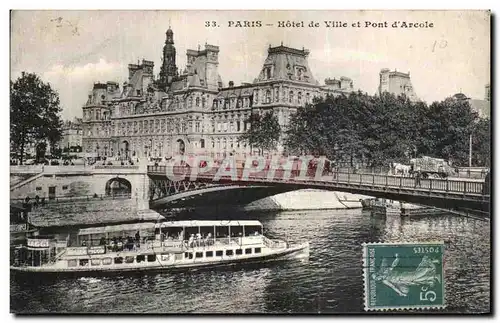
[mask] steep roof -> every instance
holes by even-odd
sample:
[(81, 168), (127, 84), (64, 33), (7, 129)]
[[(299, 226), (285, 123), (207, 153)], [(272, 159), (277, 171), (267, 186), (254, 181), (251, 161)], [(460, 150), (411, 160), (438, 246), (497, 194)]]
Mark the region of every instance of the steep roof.
[[(281, 45), (276, 47), (269, 47), (268, 51), (268, 55), (263, 65), (263, 67), (258, 77), (253, 83), (264, 81), (273, 80), (293, 80), (311, 84), (319, 84), (314, 78), (312, 73), (308, 65), (307, 57), (310, 51), (304, 49), (300, 50)], [(270, 78), (267, 69), (268, 67), (272, 67), (271, 77)], [(297, 69), (300, 69), (300, 74), (297, 74)]]

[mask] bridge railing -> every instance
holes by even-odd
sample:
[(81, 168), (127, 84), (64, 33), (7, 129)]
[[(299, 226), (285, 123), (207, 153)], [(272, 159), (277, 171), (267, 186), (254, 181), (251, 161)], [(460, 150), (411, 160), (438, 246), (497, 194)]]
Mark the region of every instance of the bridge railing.
[[(88, 195), (68, 196), (64, 196), (44, 197), (43, 202), (41, 197), (37, 203), (35, 198), (31, 198), (27, 203), (33, 205), (42, 206), (45, 204), (49, 204), (67, 202), (92, 201), (90, 200), (117, 200), (130, 199), (132, 194), (121, 194), (107, 195), (101, 194), (99, 195), (95, 194), (93, 195)], [(13, 198), (10, 202), (26, 203), (26, 198)]]
[[(444, 179), (420, 179), (420, 181), (413, 177), (407, 177), (391, 175), (342, 172), (335, 172), (324, 175), (319, 179), (314, 178), (314, 171), (308, 173), (304, 179), (297, 179), (298, 173), (292, 170), (292, 176), (287, 180), (291, 183), (297, 184), (298, 183), (319, 185), (324, 184), (332, 184), (336, 185), (340, 184), (357, 185), (376, 188), (399, 188), (412, 189), (420, 191), (439, 192), (445, 192), (467, 194), (484, 194), (483, 190), (484, 182), (480, 180)], [(267, 178), (267, 171), (262, 171), (255, 174), (251, 174), (247, 180), (242, 179), (243, 168), (237, 168), (236, 173), (239, 181), (244, 181), (266, 183), (283, 182), (283, 171), (277, 171), (274, 178), (270, 179)], [(148, 166), (148, 174), (155, 175), (167, 175), (167, 166)], [(184, 174), (188, 180), (190, 174), (190, 170), (180, 166), (178, 167), (170, 167), (169, 172), (177, 175)], [(216, 170), (212, 170), (208, 172), (197, 174), (198, 179), (208, 180), (212, 179), (215, 174)], [(222, 178), (225, 182), (230, 179), (228, 176)]]

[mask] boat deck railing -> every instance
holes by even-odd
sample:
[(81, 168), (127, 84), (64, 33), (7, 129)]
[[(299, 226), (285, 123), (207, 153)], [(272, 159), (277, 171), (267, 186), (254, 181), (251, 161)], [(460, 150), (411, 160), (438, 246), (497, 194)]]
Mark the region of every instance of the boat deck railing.
[(263, 237), (263, 243), (269, 248), (274, 249), (281, 248), (285, 248), (287, 247), (287, 243), (285, 241), (277, 240), (272, 240), (264, 236)]
[(212, 249), (219, 246), (224, 248), (229, 246), (240, 247), (263, 244), (271, 248), (281, 248), (287, 245), (284, 241), (272, 240), (262, 235), (255, 236), (233, 237), (210, 238), (190, 240), (146, 240), (141, 243), (126, 244), (120, 245), (94, 245), (70, 247), (66, 247), (66, 255), (71, 256), (96, 255), (114, 252), (133, 252), (137, 253), (162, 252), (174, 251), (179, 252), (197, 249)]

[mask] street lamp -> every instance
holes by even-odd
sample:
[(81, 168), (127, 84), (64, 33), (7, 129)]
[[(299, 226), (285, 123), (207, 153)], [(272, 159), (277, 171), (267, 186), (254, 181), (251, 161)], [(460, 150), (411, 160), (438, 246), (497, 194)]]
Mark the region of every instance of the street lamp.
[(469, 137), (469, 167), (472, 167), (472, 132)]

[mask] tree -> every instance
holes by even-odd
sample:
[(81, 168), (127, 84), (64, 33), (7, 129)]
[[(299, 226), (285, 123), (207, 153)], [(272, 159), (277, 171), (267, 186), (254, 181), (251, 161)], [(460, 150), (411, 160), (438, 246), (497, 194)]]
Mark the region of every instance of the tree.
[(25, 149), (27, 144), (32, 143), (38, 144), (47, 141), (53, 146), (61, 138), (62, 132), (61, 128), (62, 124), (60, 117), (61, 108), (58, 94), (51, 87), (49, 83), (44, 83), (36, 74), (23, 72), (22, 75), (14, 82), (10, 81), (10, 123), (11, 149), (18, 154), (21, 164), (23, 160)]
[(472, 164), (476, 166), (490, 167), (491, 159), (491, 122), (489, 118), (487, 119), (480, 119), (474, 126), (472, 134)]
[(257, 113), (252, 113), (246, 122), (250, 123), (250, 129), (245, 133), (240, 136), (239, 140), (248, 144), (252, 147), (258, 148), (260, 156), (266, 151), (270, 151), (276, 149), (280, 139), (281, 129), (277, 118), (271, 110), (271, 112), (267, 112), (261, 115)]
[(484, 164), (489, 157), (489, 121), (478, 122), (477, 113), (473, 112), (468, 102), (450, 98), (427, 106), (424, 102), (411, 102), (405, 95), (397, 96), (387, 93), (377, 96), (370, 96), (357, 91), (347, 95), (329, 96), (315, 100), (313, 104), (308, 105), (291, 116), (290, 123), (287, 131), (286, 148), (300, 154), (320, 154), (339, 163), (347, 163), (351, 165), (360, 162), (369, 166), (386, 166), (394, 162), (407, 163), (416, 154), (448, 159), (457, 164), (467, 163), (469, 137), (472, 132), (478, 141), (474, 143), (478, 161)]
[(457, 100), (452, 98), (448, 98), (440, 102), (433, 102), (428, 108), (421, 131), (421, 135), (425, 140), (425, 146), (421, 147), (421, 151), (434, 157), (439, 157), (453, 162), (453, 164), (466, 166), (468, 165), (469, 151), (469, 138), (474, 129), (475, 125), (478, 120), (478, 114), (472, 110), (467, 100)]

